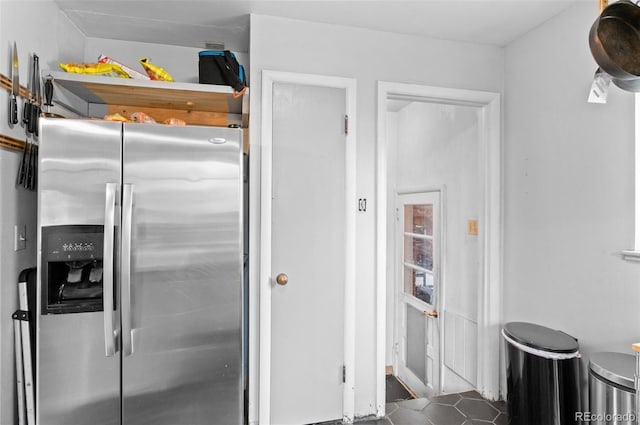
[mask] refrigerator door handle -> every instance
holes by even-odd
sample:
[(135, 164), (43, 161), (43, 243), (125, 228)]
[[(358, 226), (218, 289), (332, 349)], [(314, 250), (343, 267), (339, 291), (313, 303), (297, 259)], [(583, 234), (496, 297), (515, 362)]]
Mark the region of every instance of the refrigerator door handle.
[(114, 234), (115, 226), (114, 226), (116, 202), (116, 183), (107, 183), (105, 193), (105, 207), (103, 259), (103, 275), (104, 291), (103, 304), (104, 326), (105, 350), (105, 356), (110, 357), (115, 355), (116, 337), (114, 331), (113, 317), (114, 313)]
[(121, 255), (122, 320), (123, 354), (128, 356), (133, 354), (132, 311), (131, 310), (131, 240), (133, 193), (133, 184), (123, 184), (122, 235)]

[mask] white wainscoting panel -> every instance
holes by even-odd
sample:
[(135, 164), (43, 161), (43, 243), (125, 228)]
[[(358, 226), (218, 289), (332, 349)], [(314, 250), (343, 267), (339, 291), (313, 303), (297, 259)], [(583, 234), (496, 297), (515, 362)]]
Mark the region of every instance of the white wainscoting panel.
[[(473, 387), (477, 386), (477, 322), (471, 320), (453, 312), (445, 311), (444, 316), (444, 366)], [(446, 374), (443, 390), (460, 387), (460, 383), (446, 382), (453, 380), (451, 374)]]

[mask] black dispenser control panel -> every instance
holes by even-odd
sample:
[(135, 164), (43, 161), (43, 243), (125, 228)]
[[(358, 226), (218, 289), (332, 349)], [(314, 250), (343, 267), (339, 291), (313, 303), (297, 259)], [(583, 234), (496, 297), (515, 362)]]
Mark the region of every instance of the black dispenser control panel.
[(97, 225), (66, 225), (42, 227), (42, 251), (41, 302), (42, 314), (61, 314), (99, 311), (103, 311), (103, 243), (104, 227)]

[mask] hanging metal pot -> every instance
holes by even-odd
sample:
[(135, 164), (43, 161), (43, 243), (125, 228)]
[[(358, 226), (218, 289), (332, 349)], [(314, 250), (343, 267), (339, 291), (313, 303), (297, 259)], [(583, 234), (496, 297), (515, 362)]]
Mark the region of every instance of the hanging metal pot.
[(602, 70), (614, 78), (614, 84), (618, 80), (632, 80), (640, 77), (640, 7), (628, 0), (619, 0), (605, 8), (592, 26), (589, 35), (590, 50), (595, 60)]
[(611, 80), (617, 87), (621, 89), (629, 92), (633, 92), (637, 93), (640, 92), (640, 78), (632, 79), (620, 79), (612, 78)]

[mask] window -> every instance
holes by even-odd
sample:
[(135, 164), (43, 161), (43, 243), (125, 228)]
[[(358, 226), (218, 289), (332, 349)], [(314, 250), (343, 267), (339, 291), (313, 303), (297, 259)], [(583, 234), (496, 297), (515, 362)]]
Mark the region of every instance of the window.
[(622, 251), (623, 258), (629, 260), (640, 261), (640, 94), (636, 94), (635, 97), (635, 233), (633, 250), (626, 250)]
[(402, 252), (403, 280), (404, 293), (412, 296), (428, 304), (434, 305), (434, 203), (406, 203), (402, 205), (403, 223), (403, 248)]

